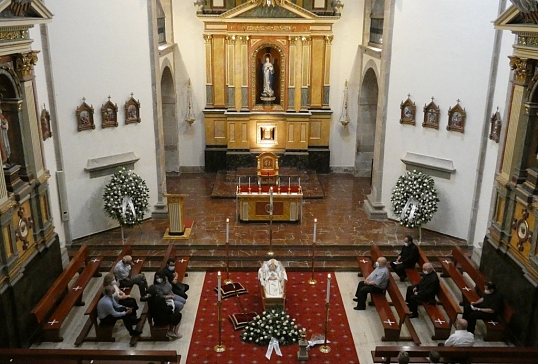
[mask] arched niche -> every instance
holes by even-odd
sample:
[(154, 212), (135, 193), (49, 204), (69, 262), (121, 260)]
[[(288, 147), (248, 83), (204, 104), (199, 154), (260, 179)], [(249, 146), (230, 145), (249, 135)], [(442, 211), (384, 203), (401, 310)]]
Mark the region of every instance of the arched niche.
[(178, 139), (178, 121), (176, 109), (176, 91), (172, 73), (169, 67), (167, 65), (163, 70), (161, 77), (161, 98), (163, 118), (165, 161), (165, 168), (166, 172), (179, 172), (180, 160), (179, 162)]
[[(10, 72), (4, 69), (0, 69), (0, 108), (7, 124), (7, 133), (9, 145), (9, 160), (4, 164), (4, 168), (10, 165), (25, 165), (24, 160), (24, 154), (22, 144), (22, 130), (21, 126), (22, 114), (22, 103), (20, 89), (17, 87), (18, 83)], [(3, 133), (6, 129), (0, 126), (0, 143), (2, 143), (2, 153), (6, 153), (5, 143), (1, 141)]]
[[(267, 107), (274, 108), (281, 110), (284, 108), (285, 82), (285, 74), (286, 64), (284, 51), (276, 45), (271, 43), (264, 43), (258, 47), (252, 52), (251, 75), (251, 110), (260, 107), (267, 109)], [(264, 68), (268, 60), (272, 66), (272, 87), (273, 95), (267, 95), (264, 91)]]

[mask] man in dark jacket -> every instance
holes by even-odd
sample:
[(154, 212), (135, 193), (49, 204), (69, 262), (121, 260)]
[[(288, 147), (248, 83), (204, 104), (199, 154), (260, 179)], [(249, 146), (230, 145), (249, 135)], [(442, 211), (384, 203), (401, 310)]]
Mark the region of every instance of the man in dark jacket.
[(149, 296), (147, 302), (150, 315), (154, 325), (159, 326), (169, 325), (169, 329), (166, 336), (172, 339), (182, 338), (181, 334), (177, 333), (177, 325), (181, 322), (182, 315), (179, 311), (175, 310), (169, 305), (166, 302), (165, 298), (157, 293), (157, 288), (153, 285), (148, 288)]
[(410, 317), (414, 318), (418, 317), (418, 303), (423, 302), (435, 304), (435, 297), (439, 289), (439, 280), (432, 264), (428, 262), (423, 265), (423, 275), (418, 284), (410, 286), (407, 289), (406, 298), (409, 308), (412, 313)]
[(175, 260), (171, 258), (167, 260), (166, 266), (162, 272), (162, 273), (168, 280), (172, 285), (173, 293), (187, 299), (188, 297), (186, 293), (189, 289), (189, 285), (178, 281), (178, 275), (175, 269)]
[(484, 321), (492, 320), (497, 322), (498, 316), (501, 312), (503, 307), (503, 298), (500, 292), (496, 291), (496, 285), (492, 282), (487, 282), (485, 285), (485, 289), (483, 297), (474, 302), (472, 302), (464, 307), (463, 318), (468, 321), (467, 331), (474, 333), (477, 319), (480, 319)]
[(395, 261), (391, 262), (390, 264), (394, 272), (400, 277), (400, 281), (404, 282), (407, 276), (405, 272), (405, 268), (414, 268), (419, 258), (419, 253), (418, 248), (413, 242), (413, 238), (408, 234), (404, 239), (404, 245), (400, 253)]

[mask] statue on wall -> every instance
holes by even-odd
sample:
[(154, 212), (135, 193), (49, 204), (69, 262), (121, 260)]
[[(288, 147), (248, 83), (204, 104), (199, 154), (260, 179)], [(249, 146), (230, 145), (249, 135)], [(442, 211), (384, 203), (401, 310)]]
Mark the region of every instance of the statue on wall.
[(8, 137), (9, 123), (7, 119), (0, 108), (0, 146), (1, 158), (3, 167), (9, 167), (10, 163), (9, 162), (9, 158), (11, 154), (10, 142)]
[(271, 62), (271, 55), (268, 53), (264, 55), (265, 62), (262, 65), (263, 89), (261, 93), (261, 101), (273, 101), (276, 99), (274, 90), (273, 89), (273, 84), (274, 66)]

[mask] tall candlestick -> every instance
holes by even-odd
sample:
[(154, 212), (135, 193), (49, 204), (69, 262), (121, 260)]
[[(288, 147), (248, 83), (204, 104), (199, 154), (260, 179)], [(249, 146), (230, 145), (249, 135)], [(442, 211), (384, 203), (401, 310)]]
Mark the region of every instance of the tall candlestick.
[(218, 271), (218, 302), (221, 302), (221, 273), (222, 272)]
[(239, 175), (238, 180), (238, 184), (240, 187), (241, 183), (241, 178)]
[(331, 274), (328, 274), (327, 285), (327, 290), (326, 303), (329, 303), (330, 301), (330, 288)]
[(314, 229), (313, 238), (313, 242), (316, 243), (316, 239), (317, 227), (317, 217), (314, 221)]
[(227, 218), (226, 221), (226, 243), (230, 242), (229, 241), (229, 218)]

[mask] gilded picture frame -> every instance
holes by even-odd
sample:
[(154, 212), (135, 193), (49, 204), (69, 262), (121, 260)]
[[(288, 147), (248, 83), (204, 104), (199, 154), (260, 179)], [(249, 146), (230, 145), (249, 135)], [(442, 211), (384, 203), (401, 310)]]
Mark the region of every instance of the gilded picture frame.
[(118, 125), (118, 106), (110, 101), (110, 97), (109, 95), (107, 103), (103, 104), (101, 108), (102, 128), (117, 127)]
[(88, 105), (85, 98), (83, 98), (83, 102), (76, 110), (76, 115), (78, 131), (89, 130), (95, 129), (94, 116), (94, 110), (93, 106)]
[(140, 102), (133, 97), (133, 93), (131, 93), (131, 95), (130, 99), (126, 102), (124, 107), (125, 111), (125, 123), (128, 124), (140, 123), (141, 122), (140, 113)]
[(40, 116), (40, 122), (42, 134), (42, 140), (44, 141), (47, 139), (52, 137), (51, 124), (51, 120), (49, 111), (45, 108), (44, 104)]
[(464, 133), (465, 124), (466, 118), (466, 113), (465, 109), (460, 107), (459, 99), (454, 107), (449, 108), (448, 113), (448, 123), (446, 127), (448, 131), (454, 131)]
[(428, 104), (424, 106), (423, 110), (424, 114), (424, 119), (422, 125), (423, 127), (436, 129), (437, 130), (439, 129), (440, 109), (433, 100), (434, 99), (432, 96), (432, 101)]
[(490, 122), (490, 130), (489, 139), (495, 141), (493, 142), (499, 143), (502, 124), (501, 116), (497, 108), (497, 110), (492, 116)]
[(403, 124), (415, 125), (416, 123), (416, 107), (415, 103), (411, 101), (409, 97), (411, 95), (408, 95), (408, 97), (406, 101), (402, 101), (400, 105), (401, 113), (400, 123)]

